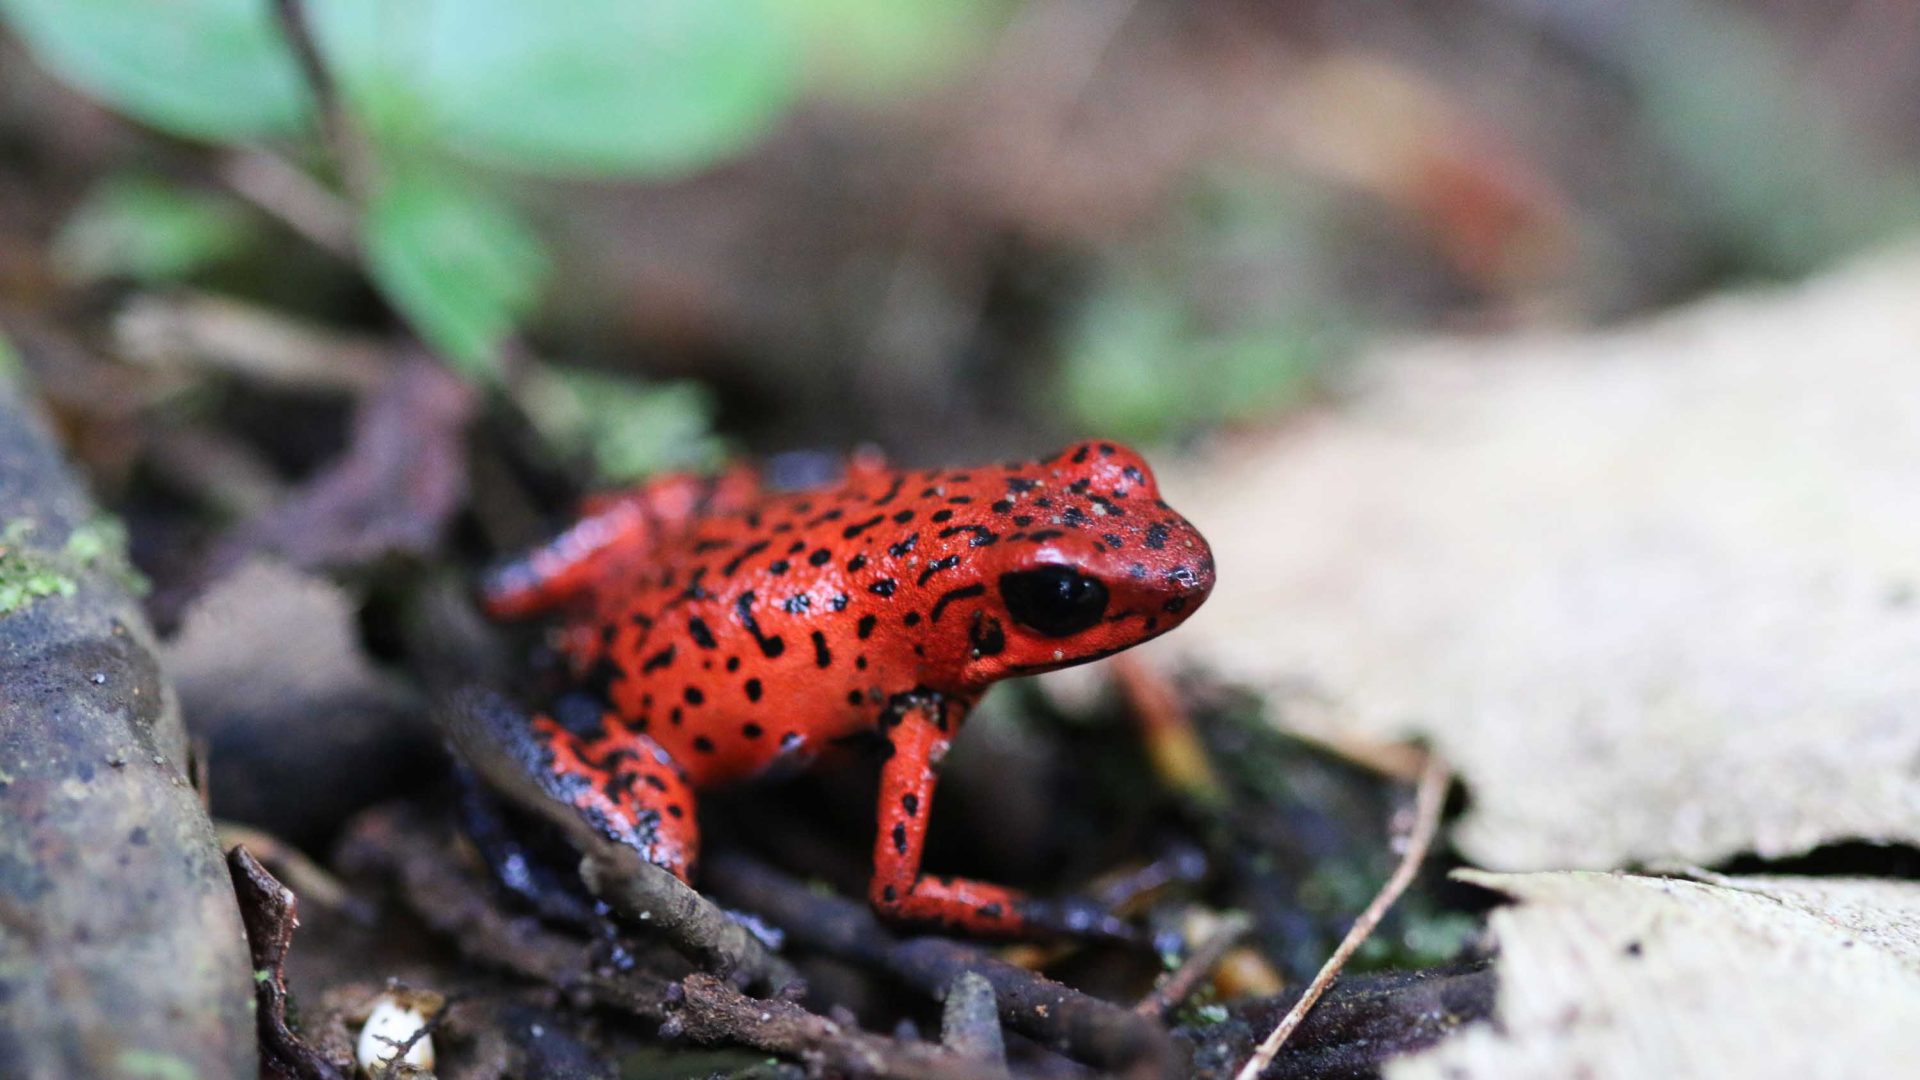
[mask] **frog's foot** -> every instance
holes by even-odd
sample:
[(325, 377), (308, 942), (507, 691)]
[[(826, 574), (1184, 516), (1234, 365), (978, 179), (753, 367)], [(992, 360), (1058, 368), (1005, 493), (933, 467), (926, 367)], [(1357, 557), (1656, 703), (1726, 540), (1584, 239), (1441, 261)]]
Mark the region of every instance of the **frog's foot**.
[(444, 713), (444, 726), (461, 755), (495, 790), (575, 836), (583, 829), (593, 834), (575, 845), (588, 850), (596, 838), (634, 849), (647, 862), (665, 868), (684, 881), (689, 877), (699, 848), (694, 796), (679, 765), (654, 740), (626, 728), (613, 716), (602, 717), (592, 730), (571, 728), (544, 714), (531, 718), (500, 696), (483, 692), (462, 693)]
[(1060, 897), (1029, 898), (1016, 905), (1016, 912), (1034, 937), (1055, 937), (1137, 944), (1147, 940), (1143, 931), (1096, 900), (1088, 897), (1069, 895)]
[(582, 929), (594, 928), (604, 921), (595, 912), (593, 899), (579, 879), (577, 857), (568, 858), (572, 848), (546, 821), (535, 819), (487, 790), (469, 768), (458, 767), (454, 775), (459, 788), (458, 813), (461, 830), (489, 869), (491, 877), (503, 890), (550, 922)]
[(963, 878), (923, 875), (906, 887), (877, 878), (869, 898), (876, 911), (891, 922), (962, 932), (981, 937), (1012, 939), (1056, 939), (1101, 940), (1134, 944), (1145, 940), (1143, 932), (1093, 899), (1079, 897), (1035, 898), (1005, 887)]

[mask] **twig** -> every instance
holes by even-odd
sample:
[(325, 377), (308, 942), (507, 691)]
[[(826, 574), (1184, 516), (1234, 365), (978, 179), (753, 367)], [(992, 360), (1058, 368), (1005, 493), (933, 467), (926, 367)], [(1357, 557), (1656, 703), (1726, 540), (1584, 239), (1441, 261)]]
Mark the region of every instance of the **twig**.
[(269, 213), (321, 249), (347, 262), (357, 262), (359, 251), (352, 206), (301, 169), (278, 156), (258, 149), (246, 149), (231, 153), (219, 164), (219, 177), (232, 191)]
[[(1479, 961), (1437, 969), (1345, 975), (1329, 991), (1289, 1040), (1285, 1052), (1262, 1074), (1262, 1080), (1347, 1080), (1380, 1076), (1387, 1062), (1428, 1048), (1470, 1024), (1490, 1019), (1497, 985), (1491, 963)], [(1193, 1060), (1222, 1063), (1210, 1075), (1226, 1075), (1299, 999), (1299, 991), (1238, 1001), (1228, 1006), (1225, 1024), (1210, 1016), (1173, 1029), (1176, 1044), (1193, 1050)]]
[(237, 844), (228, 852), (227, 863), (250, 949), (255, 976), (257, 1035), (267, 1073), (301, 1080), (345, 1080), (351, 1072), (351, 1062), (334, 1060), (291, 1028), (287, 1018), (288, 994), (283, 970), (298, 920), (296, 894), (274, 878), (245, 846)]
[(1243, 912), (1234, 912), (1221, 919), (1213, 933), (1197, 946), (1179, 967), (1136, 1004), (1134, 1011), (1139, 1015), (1153, 1019), (1161, 1019), (1178, 1007), (1213, 970), (1252, 926), (1252, 919)]
[(275, 387), (362, 394), (375, 390), (386, 378), (398, 350), (375, 342), (345, 335), (231, 299), (200, 293), (137, 297), (118, 313), (112, 327), (116, 346), (125, 358), (159, 370), (210, 368)]
[(348, 873), (377, 873), (391, 879), (403, 903), (433, 932), (453, 942), (470, 958), (628, 1013), (657, 1020), (665, 1018), (669, 981), (640, 964), (598, 964), (589, 944), (542, 926), (537, 919), (513, 916), (497, 908), (483, 882), (454, 861), (452, 836), (405, 811), (377, 811), (359, 816), (340, 852), (339, 862)]
[(811, 1074), (894, 1077), (907, 1080), (990, 1080), (1004, 1073), (936, 1044), (907, 1042), (851, 1029), (785, 1000), (764, 1000), (747, 997), (723, 980), (697, 972), (682, 980), (679, 997), (660, 1033), (667, 1037), (684, 1037), (697, 1042), (741, 1044), (805, 1061)]
[(800, 981), (793, 968), (707, 898), (665, 870), (641, 860), (631, 849), (608, 844), (582, 857), (580, 868), (582, 881), (621, 918), (631, 924), (651, 927), (704, 967), (720, 975), (736, 977), (747, 985), (778, 991)]
[(1401, 860), (1392, 875), (1356, 921), (1303, 994), (1235, 1076), (1235, 1080), (1257, 1080), (1274, 1059), (1284, 1044), (1336, 977), (1354, 952), (1365, 942), (1394, 903), (1414, 879), (1437, 832), (1451, 772), (1439, 755), (1431, 755), (1421, 776), (1415, 799), (1414, 816)]
[(682, 964), (664, 952), (639, 961), (597, 962), (592, 945), (540, 925), (538, 919), (512, 916), (495, 906), (491, 891), (457, 860), (450, 835), (406, 810), (370, 812), (359, 819), (342, 851), (342, 861), (357, 872), (377, 872), (392, 878), (402, 903), (438, 934), (456, 942), (467, 956), (604, 1006), (662, 1022), (661, 1035), (701, 1042), (745, 1045), (805, 1062), (830, 1075), (874, 1075), (935, 1080), (986, 1079), (999, 1075), (951, 1049), (887, 1038), (841, 1025), (786, 1000), (750, 998), (722, 978), (696, 971), (675, 985), (659, 973), (661, 963)]
[(1359, 768), (1393, 780), (1409, 783), (1417, 783), (1427, 762), (1427, 752), (1407, 743), (1354, 736), (1325, 735), (1289, 728), (1287, 736), (1317, 748)]
[(244, 845), (250, 859), (277, 866), (294, 894), (329, 909), (344, 911), (356, 918), (365, 919), (371, 915), (370, 909), (356, 899), (334, 875), (294, 846), (264, 830), (231, 821), (215, 821), (220, 847), (229, 853), (230, 862), (235, 859), (234, 848)]
[(992, 985), (1002, 1021), (1009, 1027), (1050, 1048), (1109, 1072), (1133, 1076), (1161, 1076), (1171, 1058), (1171, 1047), (1161, 1027), (1123, 1007), (1081, 993), (1034, 972), (1003, 962), (980, 948), (943, 938), (924, 937), (901, 940), (880, 924), (867, 906), (841, 897), (821, 894), (765, 865), (730, 851), (711, 856), (703, 876), (705, 884), (729, 903), (764, 917), (787, 932), (790, 945), (847, 959), (887, 973), (933, 998), (943, 995), (961, 973), (976, 972)]
[[(379, 161), (367, 141), (354, 128), (353, 119), (305, 19), (302, 0), (275, 0), (275, 12), (282, 32), (294, 50), (316, 103), (321, 137), (334, 162), (346, 199), (343, 214), (325, 204), (323, 187), (307, 190), (287, 176), (275, 187), (254, 189), (252, 197), (329, 251), (357, 260), (358, 246), (353, 209), (367, 205), (380, 179)], [(518, 334), (507, 334), (496, 350), (503, 385), (516, 397), (522, 392), (524, 376), (537, 367), (537, 358)]]
[(662, 868), (645, 862), (634, 849), (608, 839), (563, 801), (566, 794), (543, 787), (546, 777), (536, 774), (539, 749), (530, 745), (531, 719), (502, 695), (475, 687), (454, 693), (435, 710), (436, 719), (462, 758), (499, 794), (558, 828), (583, 855), (581, 870), (584, 884), (627, 922), (647, 926), (707, 970), (776, 990), (798, 979), (792, 968), (710, 900)]
[(347, 194), (356, 202), (364, 202), (372, 178), (370, 157), (355, 135), (335, 82), (305, 19), (302, 0), (275, 0), (275, 13), (282, 32), (294, 52), (308, 86), (314, 96), (321, 135), (334, 159)]

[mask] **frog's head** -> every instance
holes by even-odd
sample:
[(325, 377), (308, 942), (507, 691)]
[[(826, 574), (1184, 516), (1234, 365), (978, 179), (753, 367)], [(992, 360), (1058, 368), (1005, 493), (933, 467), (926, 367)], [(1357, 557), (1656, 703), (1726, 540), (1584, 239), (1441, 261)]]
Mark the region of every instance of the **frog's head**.
[(1135, 452), (1108, 441), (1072, 446), (1054, 457), (1006, 469), (1007, 498), (994, 504), (991, 527), (1001, 540), (981, 551), (975, 569), (985, 594), (970, 616), (967, 681), (980, 687), (1004, 677), (1051, 670), (1104, 657), (1164, 633), (1188, 618), (1209, 595), (1216, 573), (1209, 545), (1192, 524), (1165, 503), (1145, 462)]

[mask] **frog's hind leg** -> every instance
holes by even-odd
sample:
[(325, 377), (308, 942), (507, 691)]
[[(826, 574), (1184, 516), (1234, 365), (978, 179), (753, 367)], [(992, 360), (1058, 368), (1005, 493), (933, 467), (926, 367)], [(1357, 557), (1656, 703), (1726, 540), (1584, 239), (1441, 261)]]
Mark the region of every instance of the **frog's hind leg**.
[(629, 730), (611, 713), (601, 720), (602, 733), (592, 739), (575, 734), (547, 715), (535, 716), (531, 736), (546, 747), (546, 767), (550, 787), (602, 835), (636, 849), (647, 861), (670, 871), (687, 882), (697, 857), (698, 839), (694, 794), (683, 771), (663, 747), (648, 736)]
[(472, 691), (459, 695), (444, 713), (443, 726), (462, 756), (495, 790), (569, 831), (588, 830), (596, 837), (635, 849), (647, 862), (663, 867), (684, 881), (690, 876), (699, 850), (694, 794), (677, 762), (654, 740), (623, 725), (612, 714), (601, 719), (597, 731), (574, 730), (545, 714), (531, 717), (495, 693)]
[(565, 608), (587, 597), (596, 583), (616, 576), (620, 566), (641, 566), (665, 530), (703, 514), (720, 513), (745, 507), (760, 489), (758, 475), (743, 465), (711, 477), (682, 473), (666, 474), (630, 489), (591, 496), (582, 502), (582, 519), (558, 536), (521, 557), (500, 565), (485, 578), (481, 589), (487, 612), (495, 618), (516, 619)]

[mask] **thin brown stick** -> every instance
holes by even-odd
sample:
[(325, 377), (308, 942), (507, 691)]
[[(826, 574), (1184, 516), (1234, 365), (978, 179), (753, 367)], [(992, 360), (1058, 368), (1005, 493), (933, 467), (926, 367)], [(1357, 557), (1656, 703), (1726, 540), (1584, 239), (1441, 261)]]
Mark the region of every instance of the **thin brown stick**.
[(1146, 1018), (1161, 1019), (1181, 1005), (1252, 926), (1252, 919), (1243, 912), (1234, 912), (1220, 919), (1218, 925), (1167, 978), (1154, 988), (1135, 1005), (1134, 1012)]
[(141, 365), (168, 373), (217, 370), (274, 388), (365, 395), (387, 380), (399, 349), (386, 342), (337, 332), (243, 302), (215, 295), (190, 291), (135, 298), (121, 310), (112, 327), (119, 354)]
[(1238, 1072), (1234, 1080), (1256, 1080), (1274, 1060), (1283, 1045), (1334, 980), (1355, 951), (1367, 940), (1395, 901), (1413, 881), (1437, 833), (1445, 795), (1451, 776), (1450, 769), (1438, 755), (1430, 755), (1421, 775), (1415, 798), (1414, 817), (1400, 862), (1384, 886), (1364, 910), (1300, 998)]
[(339, 879), (296, 847), (266, 831), (231, 821), (217, 820), (215, 824), (220, 847), (230, 853), (237, 846), (244, 845), (251, 856), (278, 869), (281, 877), (298, 897), (326, 908), (364, 914), (363, 907)]
[(279, 26), (294, 54), (314, 99), (320, 134), (334, 160), (342, 183), (352, 201), (363, 202), (369, 190), (372, 175), (370, 154), (353, 129), (350, 117), (340, 95), (339, 88), (307, 23), (302, 0), (276, 0), (274, 7)]
[(324, 251), (350, 263), (358, 262), (359, 248), (352, 205), (303, 170), (273, 153), (257, 149), (232, 151), (219, 165), (218, 176), (232, 191), (272, 215)]

